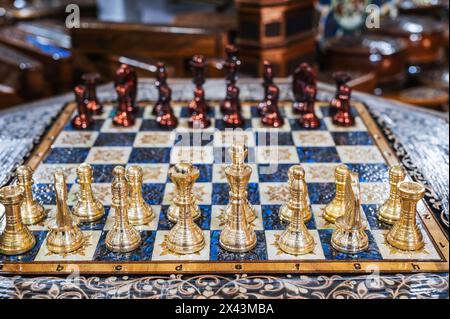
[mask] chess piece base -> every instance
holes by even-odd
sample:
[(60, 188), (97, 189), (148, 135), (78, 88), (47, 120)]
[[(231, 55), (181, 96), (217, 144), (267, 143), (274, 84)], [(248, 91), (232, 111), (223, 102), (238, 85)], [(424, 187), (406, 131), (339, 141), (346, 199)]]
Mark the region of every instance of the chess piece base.
[(158, 124), (162, 127), (169, 128), (173, 128), (177, 127), (178, 123), (178, 120), (173, 113), (169, 112), (167, 113), (166, 113), (158, 115), (156, 120)]
[(47, 215), (44, 207), (38, 203), (34, 201), (31, 205), (24, 202), (21, 207), (21, 212), (22, 220), (23, 224), (28, 226), (35, 225), (39, 223), (45, 219)]
[(11, 256), (24, 254), (29, 251), (36, 245), (36, 241), (32, 233), (25, 226), (21, 232), (17, 232), (11, 233), (13, 232), (6, 231), (0, 235), (0, 254)]
[(168, 236), (166, 240), (167, 248), (171, 251), (175, 253), (184, 255), (188, 254), (192, 254), (201, 251), (205, 246), (205, 241), (203, 232), (197, 224), (193, 223), (190, 227), (183, 227), (178, 224), (170, 231)]
[(280, 249), (284, 252), (288, 254), (295, 255), (301, 255), (308, 254), (314, 251), (315, 243), (314, 239), (308, 231), (304, 225), (303, 231), (299, 231), (291, 230), (289, 226), (280, 236), (278, 240), (278, 245)]
[[(285, 204), (280, 209), (279, 214), (281, 221), (286, 223), (290, 223), (294, 214), (293, 208), (290, 208), (289, 205)], [(302, 212), (303, 216), (303, 219), (305, 223), (309, 222), (312, 218), (312, 214), (310, 209), (308, 208), (303, 210)]]
[(119, 112), (114, 116), (113, 121), (112, 121), (114, 125), (119, 126), (125, 127), (129, 127), (133, 126), (135, 122), (134, 120), (128, 112)]
[(344, 217), (341, 217), (336, 220), (336, 225), (338, 229), (333, 233), (331, 240), (331, 244), (333, 248), (340, 252), (348, 254), (355, 254), (367, 250), (369, 245), (368, 236), (365, 231), (365, 225), (360, 229), (347, 229), (345, 224)]
[(73, 211), (73, 215), (76, 216), (81, 223), (91, 223), (99, 220), (103, 217), (105, 213), (103, 205), (97, 200), (95, 200), (93, 204), (89, 203), (78, 203), (74, 206)]
[(83, 115), (78, 115), (73, 118), (72, 122), (72, 126), (76, 129), (86, 129), (90, 127), (91, 126), (91, 122), (87, 115), (85, 115), (81, 114)]
[(378, 219), (382, 222), (386, 224), (392, 225), (396, 223), (400, 218), (401, 208), (399, 205), (397, 209), (391, 205), (388, 202), (381, 206), (378, 212)]
[(305, 114), (301, 117), (300, 122), (300, 123), (303, 128), (314, 129), (320, 127), (320, 121), (315, 114)]
[(333, 120), (333, 124), (337, 125), (338, 126), (347, 127), (354, 126), (355, 124), (355, 120), (353, 116), (348, 112), (342, 111), (340, 110), (334, 115)]
[[(167, 216), (169, 220), (173, 223), (177, 223), (180, 215), (181, 208), (175, 205), (171, 205), (168, 210), (167, 212)], [(195, 220), (201, 217), (201, 211), (198, 205), (194, 204), (193, 204), (191, 208), (191, 215), (193, 220)]]
[(261, 120), (263, 125), (271, 127), (278, 128), (282, 127), (284, 125), (284, 121), (280, 113), (276, 112), (266, 112)]
[(106, 237), (105, 243), (108, 250), (118, 253), (127, 253), (135, 250), (140, 247), (141, 241), (141, 237), (139, 232), (135, 229), (131, 227), (126, 227), (128, 228), (124, 228), (116, 229), (114, 228), (109, 231)]
[(257, 240), (255, 232), (253, 230), (251, 226), (247, 231), (242, 230), (242, 231), (236, 230), (238, 231), (228, 229), (224, 229), (221, 233), (219, 242), (221, 247), (225, 250), (230, 252), (239, 253), (243, 253), (251, 251), (257, 244)]
[(66, 254), (74, 252), (82, 248), (85, 242), (84, 234), (82, 232), (77, 226), (75, 222), (73, 227), (69, 227), (61, 229), (58, 229), (55, 224), (48, 226), (51, 230), (47, 238), (47, 242), (46, 244), (49, 251), (56, 254)]
[(425, 245), (422, 234), (419, 229), (417, 225), (408, 226), (400, 223), (396, 223), (389, 232), (386, 237), (387, 243), (396, 248), (405, 251), (417, 251), (422, 249)]
[(128, 215), (129, 223), (134, 226), (140, 226), (149, 224), (155, 217), (151, 207), (148, 204), (144, 203), (145, 204), (141, 206), (129, 207), (128, 210)]

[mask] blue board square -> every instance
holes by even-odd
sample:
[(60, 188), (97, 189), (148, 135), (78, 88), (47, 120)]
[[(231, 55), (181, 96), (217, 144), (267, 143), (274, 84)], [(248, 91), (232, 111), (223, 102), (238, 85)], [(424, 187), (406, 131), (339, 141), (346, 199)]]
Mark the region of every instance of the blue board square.
[[(108, 216), (111, 210), (111, 207), (109, 206), (104, 206), (105, 211), (105, 215), (99, 220), (95, 222), (91, 223), (81, 223), (79, 226), (81, 230), (86, 231), (99, 231), (104, 229)], [(71, 209), (74, 207), (70, 207)]]
[(339, 146), (346, 145), (374, 145), (373, 139), (372, 138), (368, 132), (331, 132), (331, 134), (334, 140), (335, 144)]
[(275, 132), (277, 133), (269, 132), (256, 132), (255, 135), (255, 141), (257, 146), (291, 146), (295, 145), (292, 136), (293, 135), (289, 132)]
[(327, 260), (381, 260), (383, 259), (376, 243), (371, 233), (367, 230), (366, 232), (369, 238), (369, 246), (368, 250), (357, 254), (347, 254), (336, 251), (331, 245), (331, 238), (333, 230), (328, 229), (326, 230), (318, 230), (324, 254)]
[[(34, 184), (32, 189), (33, 189), (34, 199), (43, 205), (56, 205), (56, 197), (55, 193), (54, 186), (53, 184), (47, 184), (42, 183), (38, 184)], [(67, 192), (69, 192), (72, 186), (72, 184), (67, 184)]]
[(389, 167), (385, 164), (379, 164), (346, 164), (350, 170), (359, 174), (360, 182), (389, 182)]
[(341, 162), (340, 158), (335, 147), (297, 147), (297, 150), (300, 161), (304, 163), (337, 163)]
[(45, 164), (79, 164), (84, 163), (86, 159), (90, 150), (89, 148), (52, 148), (50, 152), (47, 156), (44, 161)]
[(111, 183), (113, 179), (113, 170), (115, 166), (115, 165), (96, 164), (92, 164), (91, 166), (93, 170), (93, 182), (96, 183)]
[(47, 233), (46, 231), (35, 231), (37, 232), (32, 232), (35, 238), (36, 242), (35, 246), (29, 251), (23, 254), (14, 256), (9, 256), (1, 254), (0, 255), (0, 262), (33, 262), (45, 240)]
[(362, 204), (364, 205), (361, 205), (363, 210), (365, 214), (371, 230), (389, 230), (392, 226), (393, 225), (388, 225), (380, 221), (379, 220), (377, 214), (379, 209), (381, 205), (377, 205), (371, 204), (372, 205), (366, 204)]
[(226, 251), (220, 247), (219, 241), (221, 231), (211, 231), (210, 255), (210, 259), (214, 261), (262, 261), (268, 259), (267, 254), (266, 240), (264, 231), (255, 231), (257, 238), (257, 243), (256, 247), (252, 250), (246, 253), (234, 253)]
[(325, 205), (331, 202), (335, 195), (335, 184), (333, 183), (308, 183), (307, 186), (308, 186), (308, 190), (310, 201), (311, 204), (316, 205)]
[(98, 147), (107, 146), (133, 146), (136, 135), (136, 133), (100, 133), (95, 142), (94, 146)]
[(172, 128), (162, 127), (158, 124), (155, 119), (144, 119), (143, 121), (142, 119), (142, 124), (140, 130), (141, 131), (166, 131), (170, 132), (173, 130)]
[(183, 132), (177, 132), (176, 134), (174, 146), (182, 147), (203, 146), (213, 146), (214, 140), (214, 132), (208, 132), (202, 131), (197, 133)]
[[(265, 230), (284, 230), (289, 224), (282, 222), (279, 216), (279, 211), (282, 205), (262, 205), (263, 226)], [(314, 217), (313, 215), (306, 225), (308, 229), (315, 229), (316, 227)]]
[(132, 252), (126, 253), (117, 253), (109, 251), (106, 246), (105, 241), (107, 232), (102, 232), (93, 260), (98, 261), (150, 261), (152, 256), (156, 234), (155, 231), (140, 231), (142, 243), (139, 248)]
[[(227, 205), (229, 201), (229, 196), (230, 188), (228, 184), (224, 183), (213, 183), (212, 200), (212, 205)], [(249, 183), (248, 188), (248, 196), (249, 202), (253, 205), (260, 205), (259, 187), (257, 183)]]
[(142, 189), (144, 200), (150, 205), (159, 205), (162, 203), (164, 194), (165, 186), (165, 184), (158, 184), (154, 183), (152, 184), (143, 184)]
[[(275, 182), (279, 183), (288, 181), (288, 174), (289, 168), (293, 165), (289, 164), (259, 164), (258, 167), (258, 173), (259, 181), (262, 182)], [(270, 169), (273, 165), (277, 169), (274, 172), (271, 168), (270, 170), (270, 174), (266, 173), (263, 172), (270, 167)]]
[(152, 163), (156, 164), (161, 163), (170, 163), (170, 156), (171, 148), (133, 148), (133, 149), (130, 155), (129, 162), (131, 164), (145, 164)]

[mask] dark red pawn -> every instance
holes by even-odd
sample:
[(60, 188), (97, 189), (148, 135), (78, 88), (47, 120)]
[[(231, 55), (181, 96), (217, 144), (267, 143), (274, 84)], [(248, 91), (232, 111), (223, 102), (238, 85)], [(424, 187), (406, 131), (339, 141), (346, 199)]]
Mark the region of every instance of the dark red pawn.
[(266, 109), (262, 112), (264, 112), (261, 120), (264, 125), (276, 128), (282, 127), (284, 125), (284, 121), (279, 111), (278, 103), (279, 97), (279, 88), (275, 85), (270, 85), (268, 89), (268, 98), (266, 104)]
[(300, 125), (304, 128), (310, 129), (314, 129), (320, 127), (320, 121), (315, 112), (315, 103), (317, 91), (317, 88), (314, 86), (307, 86), (305, 90), (306, 98), (307, 98), (306, 103), (306, 110), (304, 114), (300, 117)]
[(354, 117), (351, 112), (350, 102), (352, 89), (344, 84), (340, 90), (338, 98), (340, 102), (340, 107), (337, 111), (333, 118), (333, 124), (338, 126), (349, 127), (355, 125), (355, 121)]
[(75, 87), (74, 91), (77, 105), (77, 109), (78, 113), (72, 120), (72, 126), (76, 129), (85, 129), (89, 128), (92, 124), (92, 120), (88, 110), (86, 101), (85, 96), (87, 91), (86, 87), (80, 85)]
[(121, 84), (116, 86), (116, 91), (118, 95), (118, 108), (115, 116), (114, 116), (112, 121), (114, 125), (126, 127), (134, 126), (135, 121), (132, 115), (129, 111), (129, 87), (125, 84)]
[(122, 85), (127, 85), (127, 94), (126, 98), (127, 102), (127, 111), (130, 113), (134, 113), (136, 110), (137, 83), (137, 75), (133, 68), (126, 64), (121, 64), (117, 71), (116, 70), (115, 86)]
[(204, 90), (201, 88), (196, 88), (194, 91), (194, 99), (191, 103), (193, 107), (192, 108), (193, 112), (189, 121), (189, 127), (199, 129), (203, 129), (207, 128), (211, 126), (211, 122), (207, 116), (207, 110)]
[(156, 120), (158, 124), (162, 127), (169, 128), (175, 128), (178, 124), (178, 120), (174, 114), (173, 110), (171, 106), (171, 96), (172, 92), (170, 88), (166, 85), (160, 87), (161, 97), (161, 106), (158, 112)]
[(337, 72), (333, 73), (333, 78), (336, 84), (336, 90), (335, 97), (331, 100), (330, 105), (330, 115), (333, 116), (335, 115), (337, 111), (341, 108), (341, 101), (339, 98), (340, 93), (342, 86), (346, 85), (351, 79), (350, 75), (348, 73), (339, 71), (341, 72)]
[(306, 90), (307, 86), (316, 86), (316, 75), (313, 69), (309, 64), (305, 63), (301, 63), (294, 73), (292, 86), (294, 95), (295, 101), (293, 105), (293, 112), (297, 114), (304, 114), (307, 110), (307, 97)]
[(273, 78), (274, 80), (274, 73), (272, 65), (269, 60), (265, 60), (264, 63), (264, 71), (263, 75), (264, 83), (263, 81), (264, 95), (264, 101), (259, 104), (258, 107), (258, 111), (260, 115), (260, 116), (264, 116), (264, 114), (267, 110), (268, 109), (267, 105), (269, 100), (269, 89), (274, 83)]
[(238, 87), (234, 85), (229, 85), (227, 92), (227, 96), (225, 101), (229, 106), (227, 112), (224, 116), (224, 121), (226, 126), (234, 128), (241, 127), (244, 125), (244, 120), (241, 114), (241, 107), (239, 99), (240, 91)]
[(98, 99), (97, 94), (97, 86), (100, 80), (100, 74), (96, 73), (83, 74), (82, 79), (84, 82), (87, 89), (86, 97), (87, 101), (87, 108), (91, 114), (95, 115), (99, 115), (103, 113), (103, 106)]

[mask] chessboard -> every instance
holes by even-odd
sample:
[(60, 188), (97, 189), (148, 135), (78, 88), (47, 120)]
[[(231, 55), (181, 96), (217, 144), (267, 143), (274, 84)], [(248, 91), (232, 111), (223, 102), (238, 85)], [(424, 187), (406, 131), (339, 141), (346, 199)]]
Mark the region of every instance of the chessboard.
[[(94, 123), (90, 128), (82, 131), (73, 129), (69, 121), (75, 115), (76, 103), (68, 103), (26, 163), (35, 171), (33, 190), (35, 198), (47, 208), (48, 217), (43, 223), (29, 227), (38, 241), (33, 249), (24, 255), (14, 256), (0, 255), (0, 274), (65, 274), (75, 272), (86, 274), (112, 274), (259, 273), (304, 273), (314, 274), (337, 273), (380, 273), (439, 272), (448, 271), (448, 238), (424, 201), (418, 205), (419, 223), (425, 238), (425, 247), (419, 251), (406, 253), (393, 248), (384, 241), (388, 227), (379, 222), (376, 215), (377, 209), (389, 195), (388, 171), (390, 166), (400, 163), (364, 105), (358, 102), (352, 102), (352, 111), (356, 120), (355, 126), (346, 128), (333, 125), (329, 117), (329, 102), (317, 102), (315, 106), (321, 127), (313, 130), (304, 129), (298, 123), (298, 116), (292, 113), (292, 102), (280, 100), (280, 111), (286, 123), (279, 129), (267, 129), (261, 125), (257, 109), (258, 102), (242, 101), (242, 108), (245, 124), (243, 130), (227, 131), (219, 109), (219, 102), (209, 101), (212, 126), (201, 131), (188, 128), (188, 102), (173, 102), (174, 113), (180, 119), (176, 130), (160, 129), (151, 111), (154, 101), (140, 101), (135, 123), (132, 127), (116, 127), (111, 123), (116, 102), (105, 103), (103, 115), (94, 117)], [(45, 244), (49, 221), (55, 215), (56, 203), (52, 174), (58, 169), (63, 169), (67, 177), (70, 206), (74, 204), (77, 195), (76, 168), (83, 162), (90, 163), (94, 172), (93, 190), (105, 206), (106, 213), (103, 219), (92, 224), (80, 224), (87, 243), (80, 251), (67, 255), (59, 255), (49, 252)], [(248, 163), (253, 170), (248, 190), (249, 201), (257, 210), (257, 219), (253, 222), (257, 236), (257, 246), (248, 253), (240, 254), (224, 251), (219, 244), (219, 236), (224, 223), (223, 212), (228, 202), (229, 189), (223, 169), (230, 161), (227, 150), (235, 137), (244, 139), (249, 149)], [(117, 166), (140, 165), (144, 171), (143, 195), (157, 216), (149, 225), (136, 227), (141, 233), (143, 244), (132, 253), (112, 253), (105, 247), (105, 237), (115, 220), (110, 212), (112, 171)], [(370, 241), (368, 251), (352, 255), (336, 252), (329, 243), (335, 225), (325, 222), (322, 211), (335, 195), (334, 169), (344, 162), (353, 171), (359, 173), (363, 218), (367, 223), (367, 233)], [(174, 186), (168, 177), (168, 167), (183, 160), (190, 161), (201, 171), (194, 188), (194, 195), (203, 215), (196, 222), (205, 233), (206, 246), (201, 252), (191, 255), (177, 255), (170, 252), (165, 245), (165, 238), (173, 225), (167, 218), (166, 213), (174, 194)], [(313, 217), (307, 225), (317, 244), (313, 253), (297, 256), (285, 254), (276, 246), (277, 239), (286, 225), (280, 222), (278, 210), (288, 199), (287, 173), (290, 166), (300, 163), (304, 167)], [(267, 146), (264, 142), (269, 135), (276, 136), (275, 147)]]

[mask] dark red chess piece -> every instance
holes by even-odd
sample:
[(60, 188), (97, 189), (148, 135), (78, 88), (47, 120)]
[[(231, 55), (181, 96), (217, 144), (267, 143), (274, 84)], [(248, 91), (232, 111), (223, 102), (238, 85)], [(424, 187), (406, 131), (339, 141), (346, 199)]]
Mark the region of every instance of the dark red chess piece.
[(317, 88), (314, 86), (307, 86), (305, 91), (306, 97), (306, 109), (305, 111), (301, 116), (299, 120), (300, 121), (300, 125), (304, 128), (310, 129), (314, 129), (320, 127), (320, 121), (315, 112), (315, 103), (317, 92)]
[(205, 77), (206, 63), (205, 58), (201, 55), (195, 55), (190, 62), (190, 66), (192, 71), (194, 75), (193, 82), (195, 84), (194, 97), (193, 101), (187, 106), (191, 114), (197, 111), (194, 109), (198, 106), (199, 102), (196, 101), (196, 97), (195, 92), (199, 93), (200, 91), (203, 92), (203, 101), (201, 101), (201, 105), (206, 113), (209, 111), (209, 107), (206, 102), (204, 95), (203, 85), (205, 82)]
[(133, 68), (126, 64), (121, 64), (119, 68), (118, 68), (116, 72), (115, 83), (115, 88), (119, 85), (127, 85), (127, 94), (126, 98), (127, 102), (127, 109), (129, 113), (134, 113), (136, 110), (137, 83), (137, 75)]
[[(225, 78), (227, 86), (227, 90), (226, 94), (228, 94), (230, 86), (235, 86), (237, 82), (238, 77), (237, 72), (241, 62), (237, 56), (238, 50), (236, 46), (231, 44), (227, 44), (226, 49), (225, 48), (227, 57), (223, 64), (223, 67), (226, 71), (226, 78)], [(227, 97), (222, 102), (220, 106), (221, 111), (224, 115), (234, 111), (229, 109), (231, 106)]]
[(336, 84), (336, 90), (335, 97), (331, 100), (330, 105), (330, 116), (334, 116), (341, 107), (341, 100), (339, 99), (340, 91), (342, 90), (342, 86), (346, 85), (351, 79), (350, 75), (349, 74), (345, 72), (340, 71), (338, 72), (333, 73), (333, 78)]
[(118, 107), (115, 115), (112, 120), (113, 124), (118, 126), (129, 127), (134, 125), (135, 121), (132, 115), (129, 111), (129, 93), (130, 87), (126, 84), (120, 84), (115, 87), (118, 97)]
[(203, 129), (207, 128), (211, 126), (211, 122), (207, 116), (206, 106), (205, 93), (203, 88), (196, 88), (194, 91), (194, 99), (192, 102), (193, 105), (191, 118), (189, 120), (189, 127), (193, 128), (197, 128)]
[(306, 111), (307, 105), (307, 98), (306, 89), (308, 86), (312, 86), (316, 87), (316, 76), (314, 71), (310, 65), (306, 63), (301, 63), (299, 67), (295, 70), (293, 78), (293, 85), (292, 83), (294, 97), (295, 101), (293, 105), (293, 111), (298, 114), (302, 114)]
[(340, 106), (336, 113), (333, 117), (333, 124), (340, 126), (347, 127), (355, 125), (355, 121), (354, 117), (351, 112), (351, 108), (350, 104), (352, 89), (346, 85), (341, 85), (338, 98), (340, 102)]
[(261, 120), (264, 125), (276, 128), (278, 128), (284, 125), (284, 121), (279, 111), (278, 103), (279, 97), (279, 88), (275, 85), (270, 85), (268, 88), (268, 99), (266, 105), (266, 109), (263, 111), (263, 115)]
[(82, 80), (83, 80), (87, 89), (86, 97), (87, 101), (87, 108), (91, 114), (95, 115), (99, 115), (103, 113), (103, 106), (98, 99), (96, 89), (98, 84), (100, 80), (100, 75), (97, 73), (87, 73), (82, 76)]
[[(157, 65), (156, 78), (155, 85), (158, 91), (158, 99), (151, 113), (155, 116), (159, 114), (163, 105), (164, 92), (162, 92), (162, 88), (164, 87), (168, 87), (167, 80), (167, 74), (165, 64), (161, 62), (160, 61)], [(165, 92), (167, 92), (167, 89), (165, 89)]]
[(72, 120), (72, 126), (76, 129), (86, 129), (90, 127), (92, 123), (91, 117), (87, 108), (87, 102), (85, 98), (86, 92), (87, 91), (86, 87), (79, 85), (74, 88), (74, 91), (77, 105), (77, 109), (78, 113)]
[(274, 74), (272, 65), (270, 61), (266, 60), (264, 62), (264, 71), (263, 75), (264, 83), (263, 81), (264, 95), (264, 100), (258, 106), (258, 111), (260, 115), (260, 116), (264, 116), (264, 112), (268, 109), (267, 105), (269, 98), (269, 87), (274, 84)]
[(171, 98), (172, 90), (166, 85), (160, 86), (161, 100), (161, 106), (158, 112), (156, 120), (158, 124), (162, 127), (169, 128), (175, 128), (178, 124), (178, 120), (174, 114), (171, 104)]
[(229, 105), (228, 109), (228, 113), (224, 115), (224, 121), (226, 126), (234, 128), (242, 127), (244, 123), (244, 120), (241, 114), (241, 107), (239, 98), (240, 90), (236, 85), (230, 85), (228, 87), (226, 100)]

